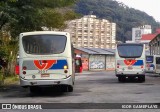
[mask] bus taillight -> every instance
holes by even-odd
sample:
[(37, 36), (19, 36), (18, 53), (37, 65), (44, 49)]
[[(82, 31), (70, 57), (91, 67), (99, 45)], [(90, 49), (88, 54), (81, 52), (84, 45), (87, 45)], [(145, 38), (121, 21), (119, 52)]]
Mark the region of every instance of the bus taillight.
[(26, 71), (23, 71), (24, 76), (26, 73)]
[(68, 67), (66, 64), (63, 68), (64, 68), (64, 73), (68, 73), (68, 69), (67, 71)]
[(28, 68), (25, 66), (23, 66), (23, 70), (26, 70)]
[(120, 64), (118, 63), (117, 63), (117, 67), (118, 69)]
[(68, 69), (68, 65), (67, 67), (66, 65), (62, 68), (67, 69)]
[(25, 70), (27, 70), (27, 67), (25, 66), (23, 66), (23, 71), (24, 69), (23, 73), (25, 76), (26, 72)]
[(68, 73), (68, 70), (64, 70), (64, 73)]

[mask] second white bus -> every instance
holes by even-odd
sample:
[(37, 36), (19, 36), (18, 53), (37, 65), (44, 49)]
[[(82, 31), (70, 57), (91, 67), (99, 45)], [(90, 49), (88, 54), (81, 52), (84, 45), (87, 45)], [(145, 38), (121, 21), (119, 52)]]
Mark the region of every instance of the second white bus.
[(124, 44), (119, 44), (116, 46), (115, 61), (116, 68), (115, 71), (117, 77), (120, 82), (125, 81), (126, 77), (132, 79), (136, 78), (137, 76), (138, 78), (141, 82), (144, 82), (145, 80), (145, 46), (144, 44), (134, 43), (122, 43)]

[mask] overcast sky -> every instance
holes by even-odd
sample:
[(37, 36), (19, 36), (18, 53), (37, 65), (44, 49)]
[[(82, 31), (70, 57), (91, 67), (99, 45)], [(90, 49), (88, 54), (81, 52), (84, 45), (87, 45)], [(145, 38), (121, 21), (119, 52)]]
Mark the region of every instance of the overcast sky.
[(154, 17), (155, 20), (160, 22), (160, 0), (115, 0), (118, 1), (125, 3), (124, 4), (130, 7), (140, 10), (145, 12), (149, 15)]

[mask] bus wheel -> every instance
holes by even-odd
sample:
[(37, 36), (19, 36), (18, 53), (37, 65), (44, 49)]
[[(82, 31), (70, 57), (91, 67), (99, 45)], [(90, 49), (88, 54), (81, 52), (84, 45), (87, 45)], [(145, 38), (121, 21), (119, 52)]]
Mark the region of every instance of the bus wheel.
[(145, 82), (145, 76), (139, 76), (138, 78), (140, 82)]
[(69, 92), (73, 92), (73, 86), (69, 86), (67, 87), (68, 91)]
[(38, 93), (38, 87), (32, 86), (30, 88), (30, 93)]
[(135, 77), (128, 77), (130, 81), (134, 81)]
[(118, 81), (120, 82), (124, 82), (126, 79), (126, 77), (124, 76), (118, 76)]

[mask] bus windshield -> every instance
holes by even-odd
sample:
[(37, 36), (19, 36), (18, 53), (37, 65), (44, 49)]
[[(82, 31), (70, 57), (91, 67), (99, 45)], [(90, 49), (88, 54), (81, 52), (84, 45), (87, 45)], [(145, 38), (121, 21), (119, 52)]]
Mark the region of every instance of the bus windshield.
[(149, 63), (153, 63), (153, 56), (146, 56), (146, 62)]
[(66, 44), (67, 37), (63, 35), (44, 34), (42, 35), (31, 35), (25, 36), (22, 38), (22, 42), (24, 49), (24, 51), (28, 54), (44, 55), (49, 54), (58, 54), (64, 52), (64, 51)]
[(121, 58), (137, 58), (141, 57), (143, 50), (143, 45), (141, 44), (121, 44), (123, 45), (119, 45), (117, 46), (118, 50), (118, 53)]

